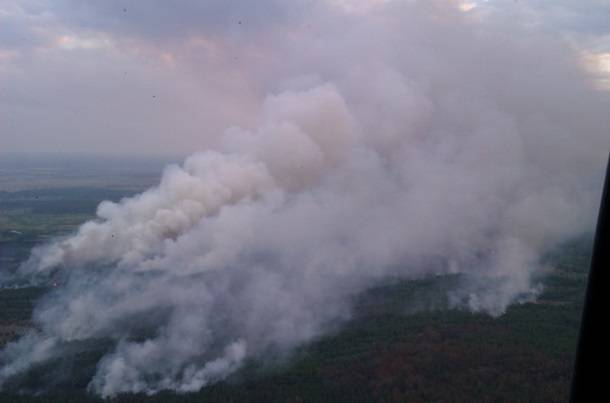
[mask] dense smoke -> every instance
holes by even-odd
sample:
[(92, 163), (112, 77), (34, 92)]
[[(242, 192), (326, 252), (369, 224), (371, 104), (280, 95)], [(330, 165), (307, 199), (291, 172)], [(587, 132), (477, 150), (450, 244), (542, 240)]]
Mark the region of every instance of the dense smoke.
[(101, 202), (95, 220), (85, 223), (75, 234), (35, 249), (17, 275), (35, 283), (58, 279), (62, 284), (39, 303), (34, 312), (35, 331), (8, 345), (1, 355), (0, 385), (38, 364), (58, 357), (69, 343), (91, 340), (111, 340), (112, 348), (101, 358), (88, 389), (104, 397), (123, 392), (195, 391), (234, 372), (246, 358), (260, 358), (272, 351), (285, 351), (325, 333), (350, 317), (350, 297), (389, 278), (409, 278), (461, 272), (465, 281), (449, 295), (454, 305), (499, 315), (512, 303), (535, 297), (540, 288), (535, 279), (541, 270), (540, 255), (560, 241), (592, 229), (599, 194), (598, 181), (609, 144), (609, 102), (582, 73), (575, 53), (554, 40), (465, 14), (449, 4), (407, 2), (400, 5), (389, 3), (365, 14), (343, 12), (294, 27), (293, 35), (275, 39), (267, 51), (277, 57), (260, 74), (261, 82), (276, 89), (265, 99), (256, 128), (228, 128), (218, 148), (192, 155), (180, 166), (167, 167), (157, 187), (117, 203)]

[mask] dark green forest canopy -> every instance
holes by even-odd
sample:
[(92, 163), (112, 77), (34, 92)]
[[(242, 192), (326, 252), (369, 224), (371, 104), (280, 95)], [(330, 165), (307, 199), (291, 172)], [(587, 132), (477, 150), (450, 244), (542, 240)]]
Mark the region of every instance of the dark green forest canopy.
[[(298, 349), (288, 357), (264, 362), (252, 361), (228, 379), (191, 394), (162, 393), (157, 395), (120, 395), (111, 402), (193, 402), (197, 401), (222, 402), (262, 401), (273, 402), (362, 402), (381, 401), (400, 402), (459, 401), (530, 402), (556, 402), (567, 401), (592, 239), (585, 237), (563, 245), (545, 258), (554, 270), (544, 278), (545, 288), (538, 301), (511, 306), (500, 318), (458, 310), (443, 309), (445, 290), (458, 280), (454, 275), (414, 281), (396, 281), (370, 290), (355, 301), (355, 318), (342, 329)], [(77, 357), (78, 368), (73, 368), (75, 376), (56, 390), (37, 396), (6, 392), (0, 395), (0, 402), (85, 402), (101, 400), (87, 394), (84, 389), (94, 370), (99, 352), (94, 349)], [(39, 289), (2, 290), (0, 297), (3, 307), (0, 323), (27, 322), (33, 301), (45, 290)], [(33, 371), (22, 382), (34, 386), (53, 367), (44, 367)], [(417, 311), (408, 308), (415, 301), (427, 301), (429, 309)], [(100, 340), (99, 350), (105, 348)]]

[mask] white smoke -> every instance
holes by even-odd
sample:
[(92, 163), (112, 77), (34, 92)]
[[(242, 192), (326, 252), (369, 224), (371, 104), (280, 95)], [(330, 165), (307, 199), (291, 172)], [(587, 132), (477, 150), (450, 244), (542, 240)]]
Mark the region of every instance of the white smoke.
[(122, 392), (195, 391), (230, 374), (248, 358), (259, 358), (270, 351), (285, 350), (323, 334), (350, 317), (350, 297), (390, 277), (411, 278), (447, 273), (463, 273), (467, 281), (451, 293), (453, 303), (498, 315), (511, 303), (535, 296), (540, 287), (533, 280), (540, 269), (539, 256), (557, 242), (592, 228), (599, 189), (592, 185), (602, 168), (608, 147), (607, 97), (591, 88), (568, 48), (544, 38), (525, 38), (462, 16), (458, 11), (412, 3), (398, 8), (389, 5), (369, 15), (356, 15), (334, 42), (319, 44), (309, 34), (285, 39), (278, 47), (313, 41), (309, 57), (293, 51), (294, 59), (269, 70), (290, 73), (282, 91), (266, 97), (257, 129), (230, 128), (218, 150), (194, 154), (181, 165), (167, 167), (159, 186), (119, 203), (101, 202), (95, 220), (82, 225), (75, 235), (36, 249), (17, 274), (36, 282), (59, 275), (64, 283), (40, 303), (33, 314), (36, 330), (8, 346), (1, 355), (0, 386), (13, 376), (61, 354), (63, 345), (78, 341), (109, 339), (114, 347), (101, 358), (89, 390), (106, 397)]

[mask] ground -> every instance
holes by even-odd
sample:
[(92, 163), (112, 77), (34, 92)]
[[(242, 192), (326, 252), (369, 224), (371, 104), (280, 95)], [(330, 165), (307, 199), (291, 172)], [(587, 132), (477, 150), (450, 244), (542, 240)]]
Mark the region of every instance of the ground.
[[(543, 279), (544, 291), (536, 301), (512, 306), (500, 317), (446, 308), (445, 292), (459, 277), (454, 275), (411, 281), (394, 281), (369, 290), (355, 301), (354, 318), (338, 331), (299, 348), (289, 356), (264, 363), (253, 361), (229, 379), (189, 395), (166, 393), (153, 396), (127, 395), (116, 397), (115, 402), (170, 402), (174, 401), (241, 402), (554, 402), (567, 401), (592, 243), (590, 234), (573, 240), (559, 247), (545, 258), (550, 270)], [(61, 186), (0, 192), (0, 269), (5, 273), (13, 271), (33, 246), (54, 236), (68, 233), (93, 216), (98, 202), (104, 199), (116, 200), (141, 190), (141, 186), (101, 187), (67, 187), (62, 181)], [(83, 390), (95, 366), (99, 351), (77, 352), (75, 376), (49, 393), (37, 396), (15, 394), (16, 390), (0, 393), (0, 402), (80, 402), (98, 401)], [(0, 289), (0, 346), (15, 338), (30, 326), (30, 316), (35, 300), (47, 289), (31, 288)], [(23, 385), (34, 385), (53, 369), (51, 365), (34, 370), (19, 382)]]

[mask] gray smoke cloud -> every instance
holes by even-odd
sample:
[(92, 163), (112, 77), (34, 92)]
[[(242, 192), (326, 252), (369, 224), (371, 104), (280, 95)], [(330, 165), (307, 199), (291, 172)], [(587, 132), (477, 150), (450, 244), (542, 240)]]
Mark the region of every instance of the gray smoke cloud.
[[(193, 154), (180, 166), (168, 166), (158, 186), (118, 203), (104, 202), (98, 206), (97, 219), (83, 224), (75, 234), (35, 249), (16, 275), (37, 283), (60, 277), (62, 285), (45, 297), (34, 310), (35, 331), (8, 345), (1, 354), (0, 385), (36, 365), (57, 358), (70, 343), (110, 339), (112, 348), (100, 358), (89, 391), (107, 397), (123, 392), (194, 391), (230, 375), (248, 358), (261, 359), (271, 351), (286, 351), (326, 333), (349, 318), (351, 297), (390, 278), (408, 279), (461, 272), (466, 280), (449, 295), (454, 305), (499, 316), (512, 303), (534, 298), (541, 289), (534, 278), (544, 269), (539, 262), (541, 254), (564, 239), (592, 229), (599, 195), (599, 180), (609, 144), (608, 96), (597, 90), (583, 72), (573, 51), (542, 34), (528, 37), (526, 31), (486, 22), (441, 2), (408, 2), (381, 6), (365, 14), (319, 15), (313, 28), (301, 24), (269, 49), (285, 58), (251, 66), (271, 90), (261, 107), (258, 123), (251, 128), (232, 127), (225, 132), (217, 149)], [(329, 34), (323, 42), (317, 39), (320, 29)]]

